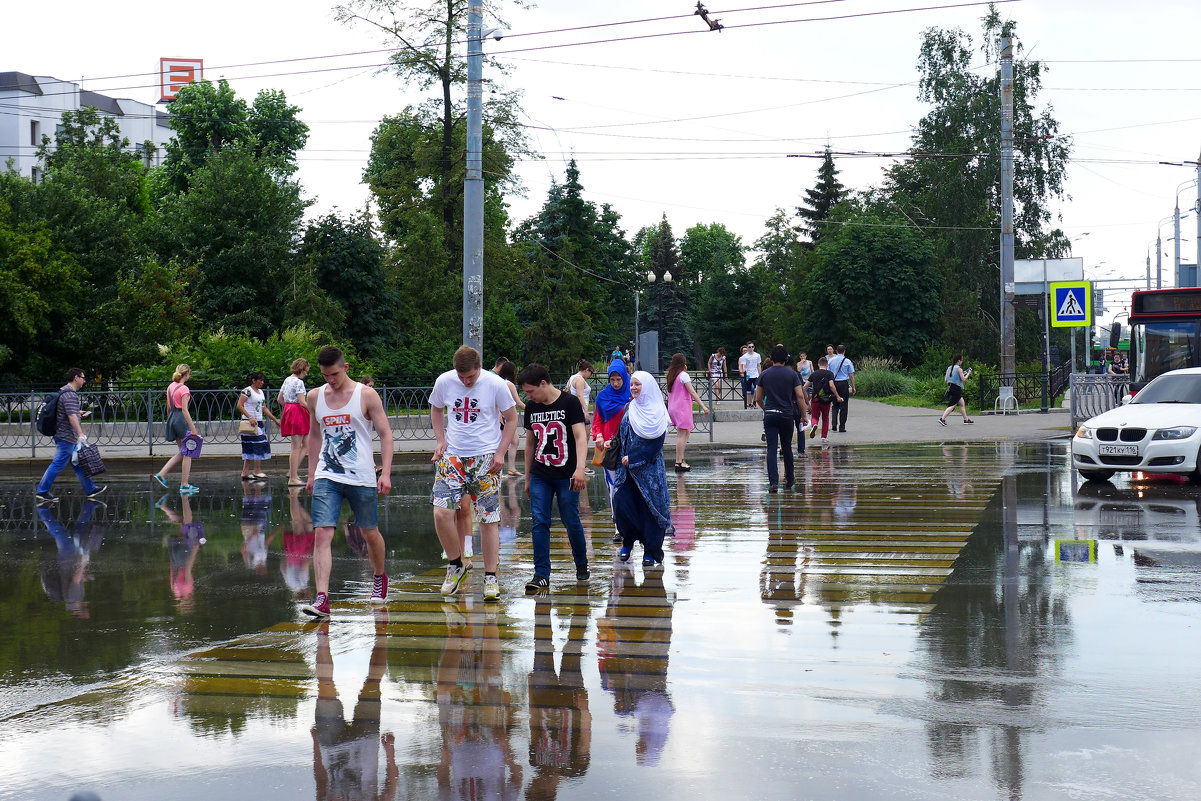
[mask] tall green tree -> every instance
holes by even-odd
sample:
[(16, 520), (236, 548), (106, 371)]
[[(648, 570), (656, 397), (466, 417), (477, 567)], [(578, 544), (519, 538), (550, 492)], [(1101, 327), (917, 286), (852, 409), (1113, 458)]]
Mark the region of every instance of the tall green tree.
[[(642, 331), (658, 331), (660, 360), (665, 364), (671, 355), (678, 352), (688, 354), (693, 352), (692, 336), (689, 327), (689, 294), (695, 287), (697, 276), (689, 270), (681, 269), (680, 252), (671, 227), (664, 214), (659, 225), (647, 228), (642, 238), (641, 265), (644, 273), (655, 276), (655, 281), (646, 284), (643, 297), (647, 299), (643, 309), (644, 321)], [(649, 365), (644, 362), (644, 369), (658, 370), (659, 365)]]
[(802, 324), (798, 292), (812, 251), (800, 240), (792, 218), (780, 207), (765, 223), (765, 231), (753, 245), (756, 256), (747, 275), (748, 285), (745, 291), (759, 301), (754, 305), (755, 313), (750, 317), (748, 330), (741, 341), (752, 340), (758, 342), (782, 342), (795, 350), (803, 346), (796, 340)]
[(819, 165), (815, 187), (805, 190), (802, 205), (797, 207), (797, 214), (801, 221), (801, 229), (809, 238), (808, 246), (814, 246), (820, 241), (833, 209), (846, 195), (846, 190), (837, 177), (839, 173), (835, 165), (830, 147), (826, 145), (822, 161)]
[[(983, 358), (996, 359), (999, 346), (997, 319), (999, 284), (996, 271), (1000, 221), (1000, 116), (999, 77), (995, 70), (980, 72), (978, 61), (996, 65), (999, 36), (1016, 36), (1016, 22), (1002, 19), (994, 6), (984, 19), (979, 47), (964, 30), (930, 28), (924, 33), (919, 56), (919, 99), (932, 108), (916, 125), (910, 159), (889, 171), (886, 188), (896, 209), (913, 223), (928, 229), (945, 285), (942, 301), (945, 325), (944, 336), (962, 350)], [(1019, 56), (1014, 61), (1013, 127), (1015, 142), (1015, 253), (1018, 258), (1056, 257), (1066, 252), (1068, 239), (1053, 224), (1053, 202), (1063, 198), (1071, 138), (1062, 134), (1052, 108), (1037, 103), (1047, 65)]]
[(758, 297), (746, 291), (750, 282), (745, 260), (745, 250), (740, 238), (728, 230), (722, 223), (698, 224), (688, 229), (680, 240), (681, 272), (696, 276), (696, 288), (693, 294), (694, 301), (689, 311), (689, 328), (694, 338), (696, 349), (692, 355), (697, 359), (723, 346), (730, 352), (736, 352), (737, 343), (745, 342), (749, 334), (752, 317), (756, 314)]

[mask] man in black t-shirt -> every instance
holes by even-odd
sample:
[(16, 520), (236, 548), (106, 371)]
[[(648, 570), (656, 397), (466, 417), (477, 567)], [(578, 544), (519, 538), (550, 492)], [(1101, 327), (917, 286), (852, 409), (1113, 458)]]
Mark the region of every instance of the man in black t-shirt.
[(578, 399), (561, 391), (551, 383), (548, 371), (542, 365), (530, 364), (518, 374), (517, 381), (528, 399), (524, 414), (524, 426), (527, 432), (525, 449), (526, 491), (531, 501), (533, 523), (532, 536), (535, 574), (526, 585), (526, 594), (538, 594), (548, 590), (551, 569), (550, 554), (550, 517), (552, 500), (557, 498), (560, 518), (566, 528), (576, 567), (576, 581), (587, 581), (589, 577), (585, 536), (578, 512), (579, 493), (586, 485), (584, 458), (587, 452), (587, 435), (583, 409)]
[(789, 355), (783, 345), (777, 345), (770, 355), (772, 366), (763, 371), (759, 378), (755, 392), (755, 401), (764, 411), (763, 423), (768, 449), (767, 468), (770, 494), (777, 492), (779, 484), (779, 471), (777, 459), (777, 443), (782, 449), (785, 466), (784, 486), (792, 490), (794, 483), (794, 469), (792, 448), (793, 418), (793, 403), (799, 404), (803, 413), (808, 412), (808, 400), (797, 372), (785, 365)]

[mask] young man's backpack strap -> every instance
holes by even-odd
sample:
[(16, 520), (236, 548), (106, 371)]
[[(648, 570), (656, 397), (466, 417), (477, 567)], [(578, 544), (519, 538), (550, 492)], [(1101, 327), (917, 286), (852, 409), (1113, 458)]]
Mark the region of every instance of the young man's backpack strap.
[(36, 423), (37, 430), (45, 436), (53, 437), (57, 431), (58, 423), (59, 400), (63, 390), (59, 390), (46, 396), (37, 414)]

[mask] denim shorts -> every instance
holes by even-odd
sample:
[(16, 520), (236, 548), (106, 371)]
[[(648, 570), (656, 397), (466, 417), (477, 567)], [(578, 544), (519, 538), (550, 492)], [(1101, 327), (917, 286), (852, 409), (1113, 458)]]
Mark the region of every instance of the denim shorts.
[(314, 528), (321, 527), (337, 527), (343, 500), (349, 503), (357, 525), (362, 529), (378, 529), (378, 509), (376, 488), (343, 484), (326, 478), (315, 480), (312, 498), (312, 519)]

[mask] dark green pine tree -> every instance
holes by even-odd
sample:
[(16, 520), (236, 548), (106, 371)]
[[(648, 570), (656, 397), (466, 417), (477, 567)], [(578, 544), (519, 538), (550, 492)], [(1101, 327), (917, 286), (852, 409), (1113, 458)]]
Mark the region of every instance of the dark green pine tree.
[(835, 166), (831, 151), (828, 145), (825, 149), (822, 162), (819, 167), (815, 187), (804, 191), (803, 205), (797, 207), (797, 214), (801, 219), (800, 228), (809, 238), (808, 246), (813, 247), (819, 242), (824, 232), (825, 223), (829, 218), (833, 207), (845, 197), (846, 190), (837, 177), (839, 172)]
[[(680, 265), (680, 254), (671, 226), (664, 215), (658, 226), (650, 233), (643, 256), (647, 269), (655, 275), (656, 280), (648, 285), (645, 295), (649, 298), (645, 330), (657, 330), (659, 334), (659, 353), (662, 364), (666, 366), (672, 354), (679, 352), (689, 355), (692, 351), (692, 341), (688, 327), (688, 287)], [(643, 362), (643, 369), (656, 367)], [(670, 281), (664, 280), (668, 273), (672, 276)]]

